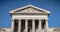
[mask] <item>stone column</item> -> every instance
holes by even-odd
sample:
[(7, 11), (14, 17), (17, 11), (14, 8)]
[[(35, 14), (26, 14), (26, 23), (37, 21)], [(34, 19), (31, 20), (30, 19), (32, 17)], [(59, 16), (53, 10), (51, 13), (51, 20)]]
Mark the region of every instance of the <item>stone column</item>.
[(42, 29), (41, 20), (39, 20), (39, 32), (42, 32)]
[(28, 20), (25, 20), (25, 32), (28, 32)]
[(14, 19), (12, 19), (12, 24), (11, 28), (12, 32), (14, 32)]
[(18, 32), (21, 32), (21, 20), (19, 20), (18, 24), (19, 22), (18, 27)]
[(48, 20), (46, 18), (45, 22), (46, 20), (46, 27), (45, 25), (46, 29), (46, 32), (48, 32)]
[(35, 21), (33, 19), (32, 24), (32, 32), (35, 32)]

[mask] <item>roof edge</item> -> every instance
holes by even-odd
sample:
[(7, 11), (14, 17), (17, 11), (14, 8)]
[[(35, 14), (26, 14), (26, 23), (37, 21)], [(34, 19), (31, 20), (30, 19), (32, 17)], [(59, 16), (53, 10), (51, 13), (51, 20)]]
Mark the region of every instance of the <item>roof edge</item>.
[(31, 7), (44, 11), (49, 14), (50, 14), (50, 11), (37, 7), (33, 5), (29, 4), (29, 5), (24, 6), (20, 8), (18, 8), (14, 10), (8, 11), (11, 13), (15, 13), (13, 12), (19, 10), (29, 7)]

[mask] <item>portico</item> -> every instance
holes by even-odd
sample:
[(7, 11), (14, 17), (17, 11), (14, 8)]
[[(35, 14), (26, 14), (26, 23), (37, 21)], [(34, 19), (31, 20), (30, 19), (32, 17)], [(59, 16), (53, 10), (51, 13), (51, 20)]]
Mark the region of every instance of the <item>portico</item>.
[(30, 5), (27, 5), (27, 6), (20, 8), (19, 8), (15, 10), (10, 11), (12, 18), (12, 25), (11, 29), (13, 29), (10, 31), (15, 32), (48, 32), (48, 16), (50, 12), (46, 10)]

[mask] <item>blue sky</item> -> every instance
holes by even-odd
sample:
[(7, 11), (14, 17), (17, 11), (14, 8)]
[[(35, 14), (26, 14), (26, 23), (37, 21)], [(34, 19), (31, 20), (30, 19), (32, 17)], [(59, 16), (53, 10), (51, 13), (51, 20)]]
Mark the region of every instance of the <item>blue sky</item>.
[(48, 21), (49, 27), (60, 27), (60, 1), (56, 0), (55, 1), (53, 0), (44, 0), (46, 1), (42, 0), (0, 0), (0, 27), (11, 27), (11, 17), (9, 11), (16, 9), (20, 7), (25, 6), (29, 4), (31, 4), (38, 7), (48, 10), (51, 12), (48, 18), (50, 19)]

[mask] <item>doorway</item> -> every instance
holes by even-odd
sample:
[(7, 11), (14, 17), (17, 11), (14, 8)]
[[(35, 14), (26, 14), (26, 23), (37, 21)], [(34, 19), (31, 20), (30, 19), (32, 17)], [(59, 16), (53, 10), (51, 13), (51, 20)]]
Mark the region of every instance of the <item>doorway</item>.
[(14, 32), (18, 32), (18, 20), (14, 20)]
[(32, 32), (32, 19), (29, 19), (28, 22), (28, 32)]

